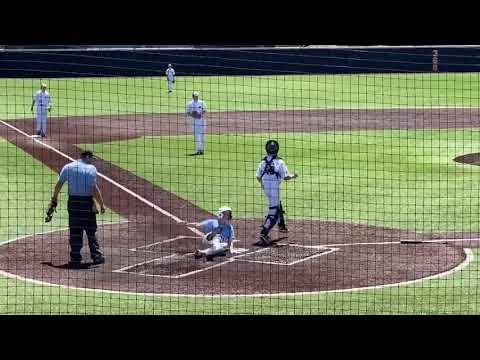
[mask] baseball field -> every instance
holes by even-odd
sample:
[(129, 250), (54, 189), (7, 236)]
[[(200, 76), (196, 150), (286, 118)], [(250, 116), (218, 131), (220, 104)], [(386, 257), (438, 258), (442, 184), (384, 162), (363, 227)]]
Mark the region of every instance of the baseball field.
[[(234, 77), (178, 77), (175, 91), (168, 95), (165, 78), (77, 78), (45, 80), (54, 99), (47, 138), (43, 140), (29, 138), (34, 131), (34, 118), (30, 110), (32, 94), (38, 89), (39, 79), (0, 79), (0, 192), (4, 201), (0, 218), (0, 314), (478, 314), (480, 224), (478, 217), (480, 209), (479, 153), (480, 143), (479, 73), (411, 74), (386, 74)], [(68, 222), (65, 188), (61, 196), (58, 211), (51, 223), (44, 223), (44, 215), (61, 167), (78, 156), (80, 149), (92, 149), (100, 159), (95, 164), (102, 176), (99, 182), (108, 210), (99, 219), (99, 238), (108, 260), (102, 266), (81, 270), (68, 270)], [(264, 143), (272, 137), (280, 142), (280, 155), (299, 178), (283, 185), (283, 200), (290, 232), (286, 238), (273, 231), (281, 246), (269, 248), (254, 247), (267, 205), (254, 173), (264, 154)], [(200, 240), (198, 234), (179, 224), (177, 219), (193, 222), (212, 216), (220, 205), (232, 206), (240, 254), (218, 258), (212, 263), (194, 260), (192, 255)], [(190, 121), (184, 111), (194, 89), (208, 105), (206, 151), (203, 157), (189, 156), (195, 150)]]

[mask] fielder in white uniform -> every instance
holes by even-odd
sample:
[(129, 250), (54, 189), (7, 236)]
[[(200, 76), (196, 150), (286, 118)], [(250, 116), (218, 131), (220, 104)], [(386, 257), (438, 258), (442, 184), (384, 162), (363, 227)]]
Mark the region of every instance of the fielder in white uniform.
[(192, 95), (193, 100), (188, 103), (187, 108), (187, 112), (189, 116), (193, 118), (193, 129), (196, 145), (196, 155), (202, 155), (204, 154), (206, 126), (205, 118), (205, 114), (207, 109), (205, 102), (199, 99), (199, 93), (195, 91)]
[(175, 74), (175, 70), (173, 68), (171, 64), (168, 64), (168, 68), (166, 69), (165, 74), (167, 78), (168, 86), (168, 92), (170, 93), (173, 91), (176, 78)]
[(256, 174), (256, 178), (260, 182), (265, 193), (268, 198), (269, 204), (268, 212), (263, 223), (260, 235), (260, 240), (255, 244), (263, 246), (268, 246), (272, 244), (268, 234), (278, 221), (279, 232), (288, 233), (284, 217), (284, 212), (281, 201), (280, 191), (280, 187), (282, 180), (289, 180), (294, 179), (299, 176), (296, 173), (290, 174), (284, 161), (277, 156), (279, 149), (279, 145), (277, 141), (273, 140), (269, 140), (265, 145), (267, 155), (259, 164)]
[(33, 101), (31, 106), (31, 110), (33, 113), (33, 108), (36, 103), (36, 136), (39, 137), (39, 136), (44, 137), (46, 136), (48, 111), (49, 113), (51, 110), (51, 96), (46, 89), (47, 89), (47, 85), (44, 83), (41, 84), (41, 89), (35, 93), (33, 97)]
[(230, 222), (232, 219), (232, 208), (224, 206), (218, 210), (216, 219), (208, 219), (202, 222), (196, 223), (190, 223), (182, 222), (188, 226), (193, 226), (201, 228), (204, 234), (202, 241), (203, 249), (196, 250), (194, 256), (196, 260), (205, 256), (207, 261), (213, 261), (213, 257), (219, 255), (226, 255), (227, 251), (233, 253), (233, 242), (235, 239), (235, 234), (233, 226)]

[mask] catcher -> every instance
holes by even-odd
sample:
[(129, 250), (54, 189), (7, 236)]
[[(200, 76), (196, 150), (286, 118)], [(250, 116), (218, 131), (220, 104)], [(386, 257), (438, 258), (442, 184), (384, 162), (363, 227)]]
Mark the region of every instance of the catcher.
[(81, 250), (83, 246), (83, 232), (85, 231), (87, 235), (90, 252), (94, 265), (105, 263), (105, 259), (101, 251), (96, 235), (97, 226), (96, 215), (98, 213), (94, 199), (99, 203), (101, 214), (105, 212), (104, 204), (102, 195), (96, 183), (97, 172), (96, 167), (90, 163), (95, 159), (91, 151), (85, 151), (81, 153), (81, 158), (64, 166), (61, 171), (59, 179), (55, 187), (53, 196), (47, 210), (45, 221), (47, 222), (51, 221), (58, 203), (58, 197), (65, 182), (67, 182), (69, 195), (67, 208), (69, 215), (69, 240), (71, 249), (69, 267), (72, 268), (82, 268), (82, 259)]
[(193, 100), (188, 103), (187, 108), (187, 113), (193, 120), (193, 129), (197, 152), (193, 155), (203, 155), (204, 153), (205, 134), (206, 130), (206, 124), (204, 116), (206, 112), (207, 108), (205, 102), (199, 99), (199, 93), (195, 91), (192, 95)]

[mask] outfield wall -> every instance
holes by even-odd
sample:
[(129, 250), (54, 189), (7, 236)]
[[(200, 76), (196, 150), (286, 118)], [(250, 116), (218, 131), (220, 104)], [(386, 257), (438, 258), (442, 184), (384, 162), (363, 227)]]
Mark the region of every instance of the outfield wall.
[[(156, 50), (146, 49), (134, 51), (129, 50), (47, 51), (0, 51), (0, 77), (40, 78), (55, 77), (105, 76), (154, 76), (163, 75), (167, 64), (171, 62), (179, 75), (199, 76), (206, 75), (262, 75), (285, 74), (390, 73), (432, 72), (432, 46), (424, 48), (333, 48), (271, 49), (266, 48), (256, 49), (216, 49)], [(477, 72), (480, 67), (480, 47), (441, 47), (439, 51), (440, 72)]]

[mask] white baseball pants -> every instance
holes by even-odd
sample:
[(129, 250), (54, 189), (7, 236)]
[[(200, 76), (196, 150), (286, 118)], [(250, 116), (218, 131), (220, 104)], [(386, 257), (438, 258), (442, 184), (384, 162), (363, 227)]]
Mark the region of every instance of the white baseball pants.
[(196, 151), (204, 151), (204, 147), (206, 128), (206, 124), (204, 119), (194, 119), (193, 124), (193, 129), (196, 145)]
[(221, 236), (219, 235), (214, 236), (212, 240), (210, 241), (207, 240), (207, 233), (202, 239), (202, 245), (208, 248), (202, 250), (198, 250), (206, 255), (216, 255), (220, 253), (224, 253), (226, 249), (230, 248), (229, 247), (227, 242), (221, 242)]
[(48, 112), (47, 110), (43, 110), (41, 111), (37, 111), (36, 122), (36, 127), (37, 133), (46, 134), (47, 126), (47, 122)]

